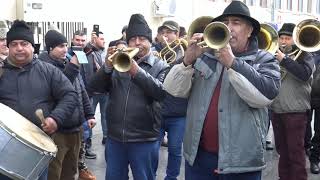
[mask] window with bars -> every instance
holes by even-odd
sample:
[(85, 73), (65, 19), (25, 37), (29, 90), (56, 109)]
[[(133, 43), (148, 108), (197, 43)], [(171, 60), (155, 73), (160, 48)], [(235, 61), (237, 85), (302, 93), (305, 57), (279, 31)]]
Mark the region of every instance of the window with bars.
[(275, 2), (275, 8), (277, 9), (281, 9), (281, 0), (275, 0), (274, 4)]
[(287, 0), (287, 10), (292, 10), (292, 0)]
[(307, 7), (307, 12), (310, 13), (312, 12), (312, 0), (308, 0)]
[(298, 10), (299, 12), (303, 12), (303, 0), (298, 0)]
[(267, 0), (260, 0), (260, 7), (265, 8), (267, 8), (268, 2)]

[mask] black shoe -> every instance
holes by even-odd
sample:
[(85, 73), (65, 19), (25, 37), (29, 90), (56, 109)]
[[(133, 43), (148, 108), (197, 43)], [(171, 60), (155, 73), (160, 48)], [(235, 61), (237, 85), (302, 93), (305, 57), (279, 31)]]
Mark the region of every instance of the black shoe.
[(312, 174), (319, 174), (320, 172), (319, 166), (318, 163), (316, 163), (310, 162), (310, 170)]
[(90, 159), (96, 159), (97, 155), (90, 150), (92, 149), (86, 149), (85, 156), (85, 158)]
[(104, 146), (107, 140), (107, 137), (103, 137), (102, 142), (102, 143)]
[(274, 148), (271, 142), (270, 141), (266, 141), (266, 150), (273, 150)]

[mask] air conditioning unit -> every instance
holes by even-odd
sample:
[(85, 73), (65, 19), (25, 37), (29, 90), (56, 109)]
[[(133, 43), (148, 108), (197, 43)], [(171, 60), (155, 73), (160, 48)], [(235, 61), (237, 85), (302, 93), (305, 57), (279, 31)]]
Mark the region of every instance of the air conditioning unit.
[(45, 9), (44, 11), (43, 7), (44, 3), (43, 1), (45, 0), (18, 0), (16, 1), (17, 5), (17, 19), (21, 19), (27, 21), (39, 21), (41, 17), (43, 17)]
[(155, 17), (174, 17), (176, 12), (176, 0), (154, 0), (153, 4), (154, 14)]

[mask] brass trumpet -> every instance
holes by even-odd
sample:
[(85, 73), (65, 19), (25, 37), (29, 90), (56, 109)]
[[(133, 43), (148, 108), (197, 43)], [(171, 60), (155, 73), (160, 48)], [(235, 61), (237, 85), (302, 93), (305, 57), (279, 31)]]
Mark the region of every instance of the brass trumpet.
[(176, 60), (177, 54), (175, 50), (175, 49), (180, 48), (182, 52), (182, 56), (184, 56), (184, 52), (186, 49), (188, 45), (188, 42), (184, 39), (177, 39), (169, 44), (166, 40), (167, 39), (163, 38), (166, 45), (166, 47), (165, 47), (160, 51), (159, 56), (165, 61), (169, 64), (173, 63)]
[(229, 41), (231, 37), (229, 28), (223, 23), (221, 22), (210, 22), (214, 19), (213, 18), (209, 16), (203, 16), (194, 20), (189, 27), (187, 37), (190, 39), (194, 33), (203, 33), (203, 41), (198, 43), (198, 45), (204, 48), (209, 47), (213, 49), (219, 49), (225, 47), (226, 45)]
[(267, 51), (271, 53), (271, 54), (275, 54), (278, 49), (279, 49), (278, 38), (278, 34), (276, 30), (270, 25), (265, 23), (263, 23), (259, 26), (261, 26), (260, 31), (257, 36), (258, 40), (258, 45), (259, 49), (262, 49)]
[(126, 72), (130, 70), (132, 63), (132, 58), (139, 52), (139, 48), (128, 48), (124, 49), (117, 49), (116, 52), (109, 56), (108, 59), (113, 65), (116, 70), (120, 72)]

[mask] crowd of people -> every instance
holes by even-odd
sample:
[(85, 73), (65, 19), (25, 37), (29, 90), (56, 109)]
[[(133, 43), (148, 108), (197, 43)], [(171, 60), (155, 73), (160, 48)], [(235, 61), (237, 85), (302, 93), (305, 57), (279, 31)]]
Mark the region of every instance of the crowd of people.
[[(96, 180), (95, 176), (85, 163), (85, 159), (94, 159), (98, 156), (92, 149), (92, 129), (96, 125), (95, 112), (98, 103), (100, 108), (102, 135), (101, 143), (105, 146), (105, 157), (106, 165), (105, 180), (129, 180), (129, 166), (135, 180), (156, 180), (160, 146), (165, 142), (168, 152), (165, 180), (177, 179), (180, 174), (180, 169), (183, 155), (185, 160), (185, 180), (261, 180), (262, 170), (266, 168), (265, 150), (273, 150), (272, 143), (266, 138), (268, 132), (274, 132), (275, 149), (279, 155), (278, 174), (280, 180), (307, 180), (306, 155), (309, 157), (311, 173), (319, 174), (320, 150), (320, 76), (319, 72), (320, 50), (313, 52), (304, 51), (293, 41), (295, 24), (291, 23), (284, 23), (278, 32), (279, 48), (274, 55), (263, 49), (259, 49), (258, 36), (260, 32), (260, 23), (251, 15), (248, 7), (242, 1), (232, 1), (218, 17), (213, 18), (210, 22), (221, 22), (228, 28), (230, 40), (222, 47), (218, 49), (198, 45), (204, 38), (203, 30), (188, 35), (185, 29), (173, 20), (165, 21), (158, 28), (156, 37), (152, 38), (152, 31), (142, 14), (132, 14), (128, 24), (121, 29), (122, 37), (114, 40), (105, 49), (105, 34), (100, 31), (91, 33), (89, 42), (86, 33), (82, 30), (75, 31), (70, 43), (58, 29), (51, 29), (45, 35), (45, 49), (39, 54), (34, 54), (35, 43), (32, 31), (25, 21), (15, 20), (9, 30), (5, 22), (0, 22), (0, 102), (10, 107), (40, 128), (51, 137), (58, 148), (56, 155), (39, 176), (39, 180), (70, 180), (78, 178), (82, 180)], [(124, 63), (129, 59), (129, 70), (125, 71), (114, 64), (117, 54), (125, 54)], [(38, 108), (42, 108), (45, 119), (42, 123), (34, 113)], [(0, 170), (0, 179), (5, 180), (10, 178)], [(77, 54), (78, 49), (84, 53), (84, 59)], [(312, 119), (314, 123), (314, 137), (311, 126)]]

